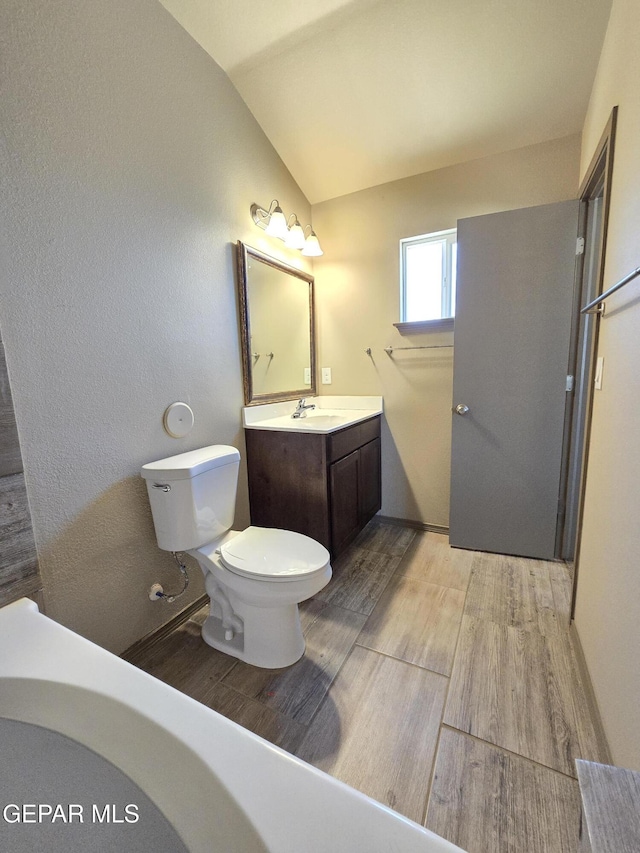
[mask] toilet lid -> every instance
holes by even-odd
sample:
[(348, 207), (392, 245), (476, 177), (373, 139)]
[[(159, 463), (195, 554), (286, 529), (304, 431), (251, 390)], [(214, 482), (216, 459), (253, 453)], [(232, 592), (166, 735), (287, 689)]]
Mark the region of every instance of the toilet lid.
[(220, 555), (225, 566), (234, 573), (250, 577), (279, 580), (294, 580), (303, 578), (325, 569), (329, 563), (330, 555), (326, 548), (316, 541), (307, 536), (290, 531), (251, 526), (221, 546)]

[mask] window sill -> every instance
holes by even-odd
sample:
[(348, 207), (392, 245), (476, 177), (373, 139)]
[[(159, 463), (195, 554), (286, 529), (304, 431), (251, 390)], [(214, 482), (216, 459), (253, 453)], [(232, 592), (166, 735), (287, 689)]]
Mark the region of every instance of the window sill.
[(405, 322), (393, 323), (395, 327), (401, 335), (408, 335), (417, 333), (450, 331), (454, 331), (454, 317), (446, 318), (423, 321)]

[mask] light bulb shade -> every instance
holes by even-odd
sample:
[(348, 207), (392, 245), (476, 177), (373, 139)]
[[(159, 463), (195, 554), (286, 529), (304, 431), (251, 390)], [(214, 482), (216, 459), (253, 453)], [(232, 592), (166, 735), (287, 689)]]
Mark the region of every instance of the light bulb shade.
[(302, 249), (305, 244), (305, 239), (304, 232), (298, 220), (296, 220), (289, 230), (288, 235), (285, 240), (285, 245), (287, 248), (298, 249)]
[(323, 252), (321, 248), (315, 232), (311, 231), (310, 235), (306, 239), (304, 246), (301, 253), (306, 256), (315, 257), (323, 255)]
[(269, 222), (265, 230), (266, 234), (285, 240), (288, 235), (288, 231), (286, 219), (282, 210), (278, 205), (271, 214)]

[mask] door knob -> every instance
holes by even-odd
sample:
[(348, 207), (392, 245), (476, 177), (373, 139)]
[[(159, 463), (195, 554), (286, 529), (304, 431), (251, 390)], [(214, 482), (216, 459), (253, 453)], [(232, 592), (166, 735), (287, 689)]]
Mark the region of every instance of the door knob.
[(463, 404), (459, 404), (454, 407), (453, 411), (457, 414), (463, 416), (469, 413), (470, 410), (469, 407)]

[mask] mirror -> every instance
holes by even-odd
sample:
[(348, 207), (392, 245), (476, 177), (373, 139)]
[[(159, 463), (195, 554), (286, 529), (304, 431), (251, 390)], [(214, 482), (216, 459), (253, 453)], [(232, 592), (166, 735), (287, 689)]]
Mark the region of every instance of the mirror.
[(313, 296), (313, 276), (270, 257), (237, 241), (237, 261), (245, 403), (249, 404), (270, 402), (316, 395)]

